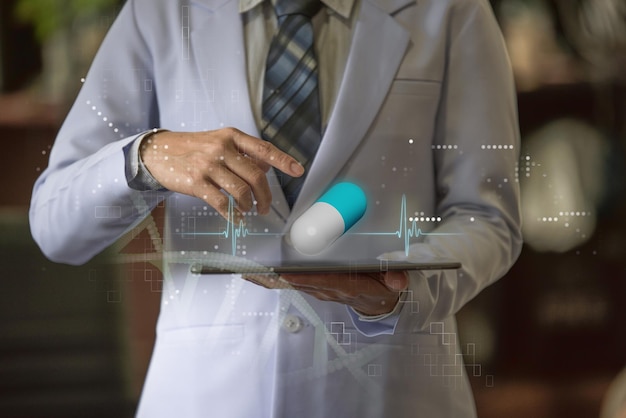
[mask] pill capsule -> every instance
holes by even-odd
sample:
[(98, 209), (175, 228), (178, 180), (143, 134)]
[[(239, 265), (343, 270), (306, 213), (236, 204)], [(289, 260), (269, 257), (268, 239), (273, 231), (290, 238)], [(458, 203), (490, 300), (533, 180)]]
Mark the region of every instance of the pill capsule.
[(293, 223), (290, 232), (290, 237), (292, 244), (297, 251), (305, 255), (316, 255), (322, 252), (356, 223), (364, 214), (367, 204), (365, 194), (362, 189), (353, 183), (342, 182), (334, 185), (325, 193), (306, 211)]

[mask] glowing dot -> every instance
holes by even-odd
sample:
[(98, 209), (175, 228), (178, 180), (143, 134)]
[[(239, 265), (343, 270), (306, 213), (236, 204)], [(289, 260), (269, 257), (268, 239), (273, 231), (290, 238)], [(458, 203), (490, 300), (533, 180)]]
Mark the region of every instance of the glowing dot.
[(409, 144), (413, 144), (414, 142), (414, 140), (413, 139), (409, 139), (408, 142)]
[(103, 117), (103, 121), (107, 122), (106, 121), (109, 119), (107, 117)]
[(80, 81), (82, 83), (86, 82), (85, 81), (85, 78), (81, 78)]
[(475, 218), (474, 217), (470, 217), (470, 222), (474, 222), (475, 220)]

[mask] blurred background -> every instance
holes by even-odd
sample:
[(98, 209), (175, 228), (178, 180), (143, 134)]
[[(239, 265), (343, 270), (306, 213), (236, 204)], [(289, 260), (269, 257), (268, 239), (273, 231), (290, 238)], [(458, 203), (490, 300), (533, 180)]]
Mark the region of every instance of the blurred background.
[[(626, 318), (626, 4), (626, 0), (495, 0), (491, 1), (504, 35), (516, 78), (522, 145), (518, 174), (523, 200), (525, 247), (519, 260), (506, 277), (487, 289), (459, 313), (460, 341), (481, 418), (520, 417), (551, 418), (626, 417)], [(150, 228), (123, 239), (109, 252), (78, 268), (47, 262), (32, 241), (26, 216), (33, 182), (45, 166), (56, 133), (77, 92), (98, 46), (124, 0), (1, 0), (0, 7), (0, 180), (4, 192), (0, 196), (0, 417), (132, 417), (151, 353), (161, 285), (159, 269), (148, 263), (110, 264), (108, 254), (154, 252)], [(162, 207), (153, 214), (159, 225)]]

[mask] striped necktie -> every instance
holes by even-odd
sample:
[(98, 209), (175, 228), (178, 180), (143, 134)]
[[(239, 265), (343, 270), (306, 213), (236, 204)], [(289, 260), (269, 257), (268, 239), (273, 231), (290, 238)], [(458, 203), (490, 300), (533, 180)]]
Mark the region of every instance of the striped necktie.
[[(275, 6), (278, 23), (278, 31), (272, 40), (267, 58), (262, 107), (262, 138), (269, 141), (298, 160), (308, 171), (321, 140), (321, 118), (318, 91), (317, 61), (313, 46), (314, 37), (311, 18), (321, 8), (320, 0), (277, 0)], [(279, 172), (279, 179), (289, 205), (293, 206), (304, 181), (304, 177), (294, 178)]]

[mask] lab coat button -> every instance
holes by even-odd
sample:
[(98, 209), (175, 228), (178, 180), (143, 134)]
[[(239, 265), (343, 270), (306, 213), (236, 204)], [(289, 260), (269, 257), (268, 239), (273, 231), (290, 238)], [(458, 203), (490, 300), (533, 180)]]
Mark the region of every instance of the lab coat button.
[(303, 321), (298, 317), (294, 315), (287, 315), (284, 320), (283, 322), (283, 326), (286, 331), (290, 333), (296, 333), (300, 331), (302, 329), (303, 325)]

